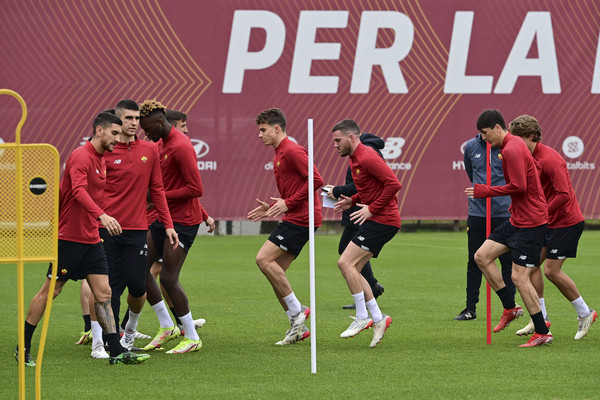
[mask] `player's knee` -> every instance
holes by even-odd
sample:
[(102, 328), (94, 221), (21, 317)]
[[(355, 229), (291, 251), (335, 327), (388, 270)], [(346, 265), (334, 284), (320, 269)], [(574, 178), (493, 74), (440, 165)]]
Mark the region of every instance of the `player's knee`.
[(130, 285), (129, 288), (129, 294), (133, 297), (137, 298), (142, 297), (146, 293), (145, 282), (140, 282), (140, 284), (134, 285)]
[(547, 265), (546, 268), (544, 270), (544, 274), (546, 277), (546, 278), (552, 282), (554, 282), (554, 281), (557, 276), (559, 271), (551, 268), (547, 268), (549, 267)]
[(487, 262), (487, 258), (482, 252), (478, 251), (477, 251), (474, 256), (474, 260), (478, 267), (481, 269), (485, 266)]

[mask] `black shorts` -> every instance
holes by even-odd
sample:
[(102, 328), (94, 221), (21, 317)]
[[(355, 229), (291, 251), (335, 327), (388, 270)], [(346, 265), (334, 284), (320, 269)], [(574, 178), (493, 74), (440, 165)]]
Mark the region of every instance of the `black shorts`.
[(104, 248), (108, 263), (109, 277), (109, 282), (114, 295), (119, 296), (123, 293), (125, 287), (129, 287), (129, 293), (134, 297), (140, 297), (144, 295), (145, 291), (145, 281), (147, 266), (147, 231), (143, 230), (123, 230), (121, 234), (116, 236), (111, 236), (106, 229), (100, 227), (99, 232), (103, 242)]
[[(108, 267), (107, 260), (102, 243), (88, 244), (62, 240), (58, 239), (58, 257), (57, 280), (63, 281), (84, 279), (89, 274), (108, 275)], [(47, 278), (52, 278), (52, 264), (50, 263), (47, 274)]]
[(577, 224), (567, 227), (549, 229), (546, 238), (546, 244), (547, 248), (546, 257), (548, 259), (554, 259), (561, 260), (567, 258), (576, 258), (578, 243), (583, 231), (585, 223), (584, 221)]
[[(179, 246), (185, 251), (186, 255), (193, 244), (196, 237), (200, 224), (189, 226), (182, 225), (176, 222), (173, 222), (174, 228), (178, 235), (179, 241)], [(153, 239), (158, 258), (163, 258), (164, 246), (165, 246), (166, 232), (164, 225), (157, 220), (151, 224), (149, 228)], [(167, 245), (171, 245), (168, 242)]]
[(488, 239), (507, 246), (511, 249), (513, 263), (525, 267), (532, 267), (539, 266), (540, 262), (541, 249), (544, 245), (547, 232), (547, 224), (542, 225), (530, 228), (518, 228), (513, 226), (508, 220), (492, 232)]
[(373, 258), (377, 258), (383, 246), (395, 236), (399, 229), (398, 227), (382, 224), (372, 221), (366, 221), (359, 229), (352, 239), (352, 242), (364, 250), (373, 253)]
[[(300, 226), (283, 220), (267, 239), (283, 250), (295, 256), (299, 255), (303, 247), (309, 239), (309, 227)], [(315, 231), (318, 229), (315, 226)]]

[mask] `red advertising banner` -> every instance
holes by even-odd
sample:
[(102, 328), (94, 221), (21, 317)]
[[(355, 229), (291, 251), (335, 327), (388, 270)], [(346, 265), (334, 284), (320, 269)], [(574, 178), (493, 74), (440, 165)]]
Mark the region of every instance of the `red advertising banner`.
[[(277, 197), (272, 168), (273, 148), (262, 145), (254, 119), (259, 112), (269, 107), (281, 107), (288, 119), (288, 135), (306, 147), (308, 118), (315, 120), (315, 163), (327, 183), (340, 184), (344, 179), (347, 160), (339, 158), (332, 144), (331, 127), (342, 118), (354, 118), (364, 130), (385, 138), (384, 156), (404, 186), (398, 197), (403, 219), (466, 219), (467, 203), (463, 189), (469, 185), (463, 163), (462, 145), (476, 134), (475, 120), (484, 108), (498, 108), (508, 122), (522, 114), (534, 115), (542, 125), (544, 143), (555, 148), (565, 157), (579, 201), (586, 218), (600, 218), (598, 159), (600, 115), (600, 3), (583, 0), (501, 0), (490, 2), (471, 0), (294, 1), (112, 0), (85, 2), (74, 0), (4, 0), (0, 23), (0, 87), (16, 90), (27, 102), (30, 114), (22, 132), (22, 142), (49, 142), (60, 150), (62, 161), (91, 134), (94, 115), (126, 97), (140, 102), (152, 97), (189, 115), (188, 126), (197, 151), (205, 192), (201, 202), (215, 219), (244, 219), (257, 198)], [(18, 105), (0, 97), (1, 141), (12, 142), (20, 113)], [(325, 219), (335, 218), (328, 209)]]

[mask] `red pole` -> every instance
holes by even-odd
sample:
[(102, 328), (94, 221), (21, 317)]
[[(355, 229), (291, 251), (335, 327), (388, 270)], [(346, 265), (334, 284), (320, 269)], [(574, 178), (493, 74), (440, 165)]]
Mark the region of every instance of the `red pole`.
[[(487, 317), (487, 344), (491, 344), (491, 288), (489, 282), (486, 282), (486, 295)], [(491, 187), (491, 146), (488, 142), (486, 145), (486, 175), (487, 185)], [(487, 196), (486, 201), (486, 239), (491, 233), (491, 198)]]

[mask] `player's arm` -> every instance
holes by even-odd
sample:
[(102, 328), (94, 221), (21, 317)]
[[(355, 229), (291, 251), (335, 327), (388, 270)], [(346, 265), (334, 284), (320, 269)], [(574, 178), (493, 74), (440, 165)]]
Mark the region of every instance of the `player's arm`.
[(148, 193), (151, 201), (149, 202), (157, 211), (159, 221), (167, 228), (174, 228), (171, 216), (169, 211), (164, 189), (160, 167), (158, 150), (153, 146), (153, 160), (149, 184)]
[(197, 197), (201, 197), (203, 194), (203, 188), (200, 173), (197, 166), (197, 159), (193, 147), (188, 147), (187, 146), (178, 148), (178, 153), (174, 156), (178, 162), (179, 169), (185, 182), (185, 185), (177, 189), (165, 192), (166, 200), (184, 200)]
[(505, 149), (502, 154), (504, 167), (510, 180), (506, 185), (500, 186), (489, 186), (482, 184), (474, 184), (473, 197), (476, 198), (480, 198), (500, 196), (523, 193), (527, 190), (527, 169), (525, 155), (521, 154), (510, 149)]
[[(304, 183), (299, 190), (298, 190), (291, 196), (285, 199), (284, 198), (285, 204), (290, 211), (309, 199), (308, 198), (308, 155), (303, 149), (299, 148), (291, 155), (290, 159), (292, 163), (292, 166), (302, 178)], [(313, 169), (314, 189), (316, 190), (323, 186), (324, 182), (315, 165)]]
[(568, 172), (565, 165), (556, 159), (551, 162), (544, 163), (544, 168), (543, 172), (552, 184), (555, 194), (554, 198), (552, 200), (548, 205), (548, 211), (549, 215), (553, 215), (562, 207), (568, 203), (571, 184), (568, 176)]
[(389, 204), (390, 200), (396, 197), (397, 193), (402, 187), (402, 186), (397, 177), (383, 159), (382, 159), (375, 154), (369, 155), (369, 162), (367, 165), (368, 171), (379, 181), (383, 184), (383, 190), (378, 198), (372, 203), (368, 205), (369, 212), (373, 215), (380, 213)]
[(473, 183), (473, 167), (472, 165), (470, 156), (471, 152), (471, 146), (469, 145), (469, 141), (465, 147), (464, 156), (464, 162), (465, 170), (471, 183)]

